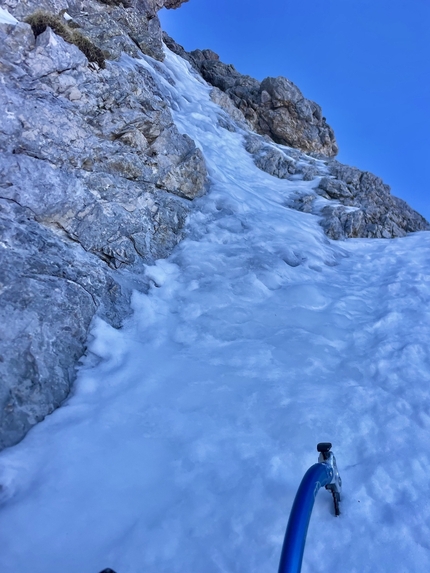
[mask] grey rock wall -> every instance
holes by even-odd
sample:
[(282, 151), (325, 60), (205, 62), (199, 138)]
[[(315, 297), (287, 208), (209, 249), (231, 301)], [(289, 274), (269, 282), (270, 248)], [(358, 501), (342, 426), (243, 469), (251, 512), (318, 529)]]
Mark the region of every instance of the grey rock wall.
[(364, 172), (356, 168), (347, 166), (335, 161), (328, 162), (330, 177), (322, 178), (316, 192), (326, 198), (336, 200), (337, 205), (328, 205), (322, 210), (323, 218), (322, 225), (327, 235), (334, 239), (341, 239), (355, 237), (378, 238), (391, 238), (404, 236), (410, 232), (430, 230), (430, 225), (425, 219), (402, 200), (391, 195), (389, 186), (384, 183), (380, 178), (368, 172)]
[(187, 0), (164, 0), (164, 7), (168, 8), (169, 9), (175, 9), (181, 6), (184, 3), (189, 1)]
[(118, 326), (127, 311), (128, 294), (99, 259), (86, 253), (79, 245), (59, 239), (57, 232), (38, 223), (32, 211), (10, 200), (0, 199), (0, 285), (0, 397), (1, 413), (0, 449), (13, 444), (22, 438), (29, 428), (61, 404), (69, 392), (75, 377), (75, 365), (83, 353), (90, 323), (96, 311), (113, 325)]
[[(124, 55), (120, 62), (107, 60), (105, 70), (91, 63), (77, 47), (66, 42), (49, 28), (36, 38), (28, 24), (0, 25), (0, 239), (0, 449), (18, 442), (31, 427), (60, 405), (69, 393), (75, 377), (75, 365), (84, 352), (89, 325), (96, 313), (117, 328), (129, 311), (130, 285), (143, 264), (167, 256), (182, 237), (185, 220), (193, 198), (205, 192), (207, 172), (203, 156), (189, 137), (177, 131), (168, 108), (149, 73)], [(113, 59), (121, 50), (134, 56), (140, 48), (161, 60), (161, 36), (156, 10), (163, 5), (163, 1), (142, 1), (123, 7), (94, 2), (16, 2), (9, 0), (0, 4), (20, 19), (38, 7), (57, 12), (65, 9), (78, 21), (85, 20), (85, 33), (97, 43), (110, 22), (114, 32), (99, 43)], [(131, 36), (132, 22), (139, 28), (142, 21), (153, 22), (150, 27), (142, 27), (143, 40)]]
[[(279, 178), (293, 180), (298, 178), (311, 181), (316, 179), (315, 190), (307, 195), (299, 194), (291, 201), (290, 206), (295, 209), (320, 216), (323, 229), (330, 238), (337, 240), (349, 238), (392, 238), (404, 236), (408, 233), (430, 229), (429, 223), (401, 199), (391, 195), (390, 188), (377, 176), (343, 164), (325, 156), (316, 156), (308, 155), (296, 149), (277, 145), (258, 136), (249, 134), (245, 141), (245, 148), (252, 156), (257, 167), (270, 174)], [(317, 199), (322, 197), (326, 201), (322, 204)]]

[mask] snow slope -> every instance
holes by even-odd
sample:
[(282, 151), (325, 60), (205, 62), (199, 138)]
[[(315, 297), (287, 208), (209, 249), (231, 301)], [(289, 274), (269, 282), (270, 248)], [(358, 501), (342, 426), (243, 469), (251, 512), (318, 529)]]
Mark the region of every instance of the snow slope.
[(430, 428), (430, 232), (395, 240), (352, 240), (337, 244), (326, 239), (315, 216), (290, 210), (284, 205), (291, 194), (317, 182), (278, 180), (257, 169), (243, 147), (242, 135), (218, 127), (218, 117), (224, 113), (209, 98), (209, 88), (176, 56), (168, 52), (165, 64), (123, 58), (122, 65), (156, 66), (155, 76), (173, 105), (176, 124), (196, 141), (205, 154), (211, 178), (211, 192), (199, 200), (189, 223), (189, 234), (170, 258), (145, 269), (153, 284), (148, 295), (134, 294), (134, 314), (119, 332), (99, 320), (94, 325), (90, 354), (81, 369), (73, 398), (32, 430), (20, 444), (0, 454), (0, 570), (4, 573), (96, 573), (108, 565), (120, 573), (276, 573), (283, 537), (295, 491), (306, 469), (317, 460), (316, 442), (331, 440), (345, 488), (340, 517), (334, 518), (330, 494), (322, 490), (317, 497), (304, 556), (303, 573), (421, 572), (430, 570), (429, 436)]
[(0, 8), (0, 23), (13, 24), (17, 24), (19, 21), (6, 10), (1, 7)]

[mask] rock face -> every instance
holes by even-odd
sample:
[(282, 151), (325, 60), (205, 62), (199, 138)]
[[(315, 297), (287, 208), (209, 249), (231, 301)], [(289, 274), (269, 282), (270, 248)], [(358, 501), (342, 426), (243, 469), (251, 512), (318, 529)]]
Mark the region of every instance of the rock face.
[(308, 181), (312, 180), (318, 175), (326, 175), (326, 170), (324, 163), (304, 154), (298, 150), (293, 148), (285, 149), (285, 147), (278, 146), (272, 142), (268, 142), (263, 138), (253, 135), (247, 135), (245, 142), (245, 148), (253, 156), (255, 165), (262, 170), (272, 175), (282, 179), (295, 179), (299, 178)]
[(86, 253), (82, 247), (59, 238), (56, 232), (38, 223), (33, 212), (10, 200), (0, 199), (1, 256), (0, 275), (1, 290), (0, 299), (0, 389), (1, 421), (0, 444), (1, 448), (18, 442), (30, 427), (60, 405), (69, 392), (75, 377), (74, 368), (83, 351), (89, 325), (94, 314), (98, 310), (101, 316), (118, 327), (127, 309), (127, 293), (114, 278), (101, 260)]
[[(291, 203), (291, 207), (304, 212), (313, 213), (321, 217), (321, 224), (326, 234), (331, 238), (336, 240), (350, 238), (392, 238), (405, 236), (409, 232), (430, 230), (430, 225), (423, 217), (408, 206), (405, 202), (390, 194), (390, 188), (378, 177), (368, 172), (344, 165), (337, 161), (323, 156), (310, 156), (296, 149), (280, 146), (255, 135), (247, 135), (245, 146), (247, 151), (252, 154), (257, 167), (270, 174), (282, 179), (316, 181), (314, 192), (306, 195), (298, 195)], [(324, 198), (324, 203), (315, 200)]]
[(173, 51), (190, 62), (206, 81), (227, 94), (233, 103), (243, 114), (252, 129), (260, 134), (269, 136), (274, 142), (300, 149), (306, 152), (318, 152), (330, 157), (337, 155), (338, 149), (334, 133), (322, 115), (321, 107), (304, 97), (298, 87), (284, 77), (266, 78), (261, 83), (249, 76), (240, 74), (233, 66), (222, 63), (217, 54), (210, 50), (196, 50), (188, 53), (165, 33), (164, 36), (165, 44)]
[(163, 6), (169, 9), (175, 9), (181, 6), (184, 3), (189, 1), (187, 0), (164, 0), (163, 4), (165, 5)]
[(380, 178), (368, 172), (363, 172), (356, 168), (347, 166), (332, 160), (328, 165), (331, 176), (322, 178), (316, 191), (320, 195), (328, 199), (335, 199), (339, 205), (334, 206), (328, 205), (322, 210), (323, 218), (322, 225), (327, 235), (334, 239), (340, 239), (354, 237), (381, 238), (388, 238), (401, 237), (410, 232), (425, 230), (430, 230), (430, 226), (424, 218), (412, 209), (402, 200), (390, 194), (390, 187), (383, 182)]
[[(288, 79), (281, 77), (264, 79), (261, 83), (251, 77), (240, 74), (233, 66), (220, 62), (218, 55), (210, 50), (196, 50), (189, 52), (164, 33), (164, 41), (170, 49), (188, 61), (201, 76), (214, 87), (211, 98), (227, 111), (235, 122), (244, 129), (250, 129), (266, 138), (247, 134), (245, 146), (248, 152), (252, 154), (257, 167), (281, 179), (300, 178), (306, 180), (322, 177), (315, 193), (305, 196), (299, 196), (291, 203), (291, 207), (307, 212), (312, 212), (322, 217), (321, 223), (327, 235), (334, 240), (354, 237), (387, 238), (403, 236), (407, 233), (430, 228), (426, 220), (403, 201), (391, 195), (389, 187), (373, 174), (343, 165), (333, 159), (338, 150), (333, 131), (327, 124), (318, 104), (304, 98), (299, 89)], [(327, 204), (322, 208), (314, 202), (318, 196), (327, 199)], [(224, 125), (228, 130), (233, 128), (229, 125)]]
[[(182, 237), (182, 231), (192, 199), (206, 191), (206, 167), (202, 154), (189, 137), (178, 132), (167, 106), (148, 72), (132, 60), (107, 61), (105, 70), (91, 63), (76, 46), (66, 42), (49, 28), (35, 38), (31, 27), (24, 23), (0, 24), (0, 109), (4, 110), (0, 127), (0, 434), (0, 448), (17, 443), (34, 423), (42, 419), (66, 399), (75, 376), (74, 367), (84, 351), (89, 324), (96, 312), (114, 326), (119, 326), (129, 310), (128, 300), (131, 286), (127, 287), (127, 268), (134, 274), (142, 263), (167, 256)], [(136, 55), (139, 49), (161, 59), (161, 36), (156, 10), (164, 5), (164, 1), (143, 1), (118, 6), (92, 2), (17, 2), (0, 3), (19, 19), (41, 6), (57, 14), (66, 8), (75, 21), (85, 20), (85, 33), (112, 57), (118, 57), (120, 50)], [(131, 35), (133, 21), (140, 35)], [(110, 26), (110, 35), (103, 36), (105, 27)]]
[(161, 8), (176, 9), (189, 0), (43, 0), (39, 2), (32, 0), (1, 0), (0, 5), (20, 21), (37, 10), (44, 10), (53, 14), (59, 14), (65, 10), (72, 19), (72, 25), (78, 28), (99, 47), (105, 52), (107, 57), (111, 59), (118, 59), (122, 51), (136, 57), (140, 51), (162, 61), (164, 57), (162, 46), (162, 33), (157, 13)]

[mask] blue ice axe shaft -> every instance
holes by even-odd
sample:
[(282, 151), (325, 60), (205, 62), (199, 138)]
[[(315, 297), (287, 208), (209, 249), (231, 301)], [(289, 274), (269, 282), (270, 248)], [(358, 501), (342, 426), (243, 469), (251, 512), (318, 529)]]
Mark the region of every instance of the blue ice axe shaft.
[[(316, 495), (321, 487), (328, 486), (328, 489), (334, 490), (334, 494), (340, 501), (341, 481), (333, 454), (330, 452), (331, 444), (318, 444), (318, 452), (321, 446), (328, 446), (320, 456), (320, 461), (323, 457), (327, 460), (313, 465), (307, 471), (302, 480), (298, 490), (291, 510), (283, 545), (278, 573), (300, 573), (308, 528)], [(338, 515), (338, 502), (335, 506), (336, 515)]]

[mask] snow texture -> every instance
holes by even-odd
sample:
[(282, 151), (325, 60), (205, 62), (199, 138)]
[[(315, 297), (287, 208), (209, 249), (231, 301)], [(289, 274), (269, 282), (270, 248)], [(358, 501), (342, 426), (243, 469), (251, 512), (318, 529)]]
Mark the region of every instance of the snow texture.
[(209, 99), (210, 88), (192, 73), (185, 62), (168, 51), (164, 64), (123, 58), (123, 65), (150, 68), (173, 108), (177, 127), (194, 139), (205, 155), (211, 178), (211, 192), (199, 200), (188, 224), (188, 236), (169, 258), (145, 269), (152, 286), (148, 295), (134, 293), (134, 314), (120, 331), (99, 320), (94, 325), (90, 351), (81, 368), (74, 395), (16, 446), (0, 454), (0, 570), (4, 573), (95, 573), (108, 566), (120, 573), (276, 573), (291, 504), (303, 474), (317, 459), (316, 442), (331, 440), (345, 489), (339, 518), (334, 518), (331, 497), (324, 489), (317, 496), (304, 556), (303, 573), (416, 573), (430, 570), (430, 455), (428, 446), (430, 426), (430, 232), (392, 240), (350, 240), (341, 244), (327, 240), (315, 216), (286, 208), (290, 195), (311, 189), (315, 182), (280, 180), (259, 170), (243, 146), (243, 134), (219, 127), (225, 112)]
[(6, 10), (0, 7), (0, 23), (13, 24), (17, 24), (18, 22), (19, 21)]

